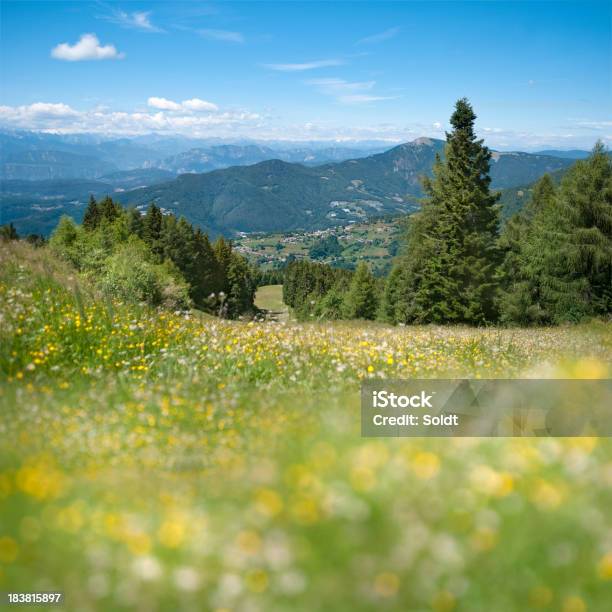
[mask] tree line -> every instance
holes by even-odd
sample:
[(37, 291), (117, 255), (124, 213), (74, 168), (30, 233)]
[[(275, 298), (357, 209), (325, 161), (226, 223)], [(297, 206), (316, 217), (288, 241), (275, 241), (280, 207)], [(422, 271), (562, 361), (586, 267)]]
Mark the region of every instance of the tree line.
[(495, 323), (529, 325), (556, 324), (610, 315), (612, 311), (612, 159), (601, 143), (596, 144), (589, 158), (575, 163), (556, 188), (548, 174), (538, 180), (528, 204), (501, 228), (499, 194), (490, 190), (491, 152), (475, 134), (475, 112), (466, 98), (456, 102), (443, 159), (437, 155), (432, 178), (423, 179), (425, 196), (420, 211), (408, 217), (403, 248), (384, 283), (375, 280), (364, 263), (360, 264), (354, 274), (342, 275), (325, 265), (299, 261), (287, 267), (284, 282), (285, 301), (301, 317), (378, 319), (396, 324), (455, 324), (486, 325)]
[(155, 204), (151, 204), (144, 215), (134, 208), (126, 209), (108, 196), (98, 202), (92, 195), (80, 226), (70, 217), (62, 217), (49, 241), (49, 247), (94, 281), (106, 293), (123, 300), (131, 300), (178, 309), (193, 307), (231, 319), (254, 311), (254, 296), (257, 284), (257, 274), (244, 257), (234, 251), (230, 242), (221, 237), (212, 244), (207, 235), (187, 222), (183, 217), (163, 213)]

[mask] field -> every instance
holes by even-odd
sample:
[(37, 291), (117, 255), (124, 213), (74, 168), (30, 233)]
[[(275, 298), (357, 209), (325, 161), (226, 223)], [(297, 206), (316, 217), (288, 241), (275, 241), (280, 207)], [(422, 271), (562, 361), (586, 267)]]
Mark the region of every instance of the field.
[(282, 300), (282, 285), (267, 285), (258, 288), (255, 300), (256, 307), (269, 311), (286, 311), (287, 307)]
[[(161, 312), (107, 301), (45, 252), (14, 243), (0, 249), (0, 591), (64, 591), (66, 610), (177, 610), (288, 611), (421, 610), (602, 612), (609, 609), (612, 574), (612, 442), (607, 439), (361, 439), (359, 432), (359, 383), (369, 377), (610, 377), (612, 326), (603, 323), (555, 329), (513, 330), (423, 327), (401, 328), (361, 323), (230, 322), (188, 314)], [(278, 306), (278, 287), (259, 296), (262, 307)]]

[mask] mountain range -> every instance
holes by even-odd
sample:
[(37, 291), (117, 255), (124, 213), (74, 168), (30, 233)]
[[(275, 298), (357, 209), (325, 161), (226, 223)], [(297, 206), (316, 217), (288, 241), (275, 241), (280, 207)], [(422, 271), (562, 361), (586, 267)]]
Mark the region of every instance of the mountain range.
[[(184, 174), (169, 182), (127, 192), (121, 195), (122, 202), (144, 209), (152, 201), (165, 210), (181, 215), (212, 233), (234, 234), (238, 232), (307, 230), (320, 229), (338, 224), (344, 224), (387, 213), (405, 213), (415, 209), (422, 194), (421, 176), (431, 176), (436, 154), (443, 155), (444, 141), (422, 138), (375, 155), (312, 167), (275, 160), (269, 160), (246, 167), (234, 167), (202, 174)], [(545, 173), (558, 171), (571, 165), (574, 160), (524, 153), (503, 153), (493, 152), (491, 166), (492, 188), (501, 189), (532, 182)]]
[[(144, 209), (152, 202), (187, 219), (212, 234), (234, 235), (239, 232), (309, 230), (354, 222), (387, 213), (405, 213), (415, 209), (422, 194), (420, 177), (431, 174), (436, 154), (443, 155), (445, 141), (423, 138), (379, 152), (383, 144), (374, 142), (352, 147), (297, 143), (273, 143), (274, 147), (259, 143), (232, 144), (215, 141), (194, 141), (181, 137), (102, 140), (92, 136), (64, 136), (28, 134), (0, 134), (2, 172), (11, 177), (0, 181), (0, 223), (14, 222), (20, 233), (49, 233), (63, 213), (81, 219), (89, 194), (99, 197), (109, 194), (124, 204)], [(545, 173), (564, 171), (576, 158), (540, 154), (493, 152), (491, 166), (492, 188), (503, 189), (529, 184)], [(71, 177), (67, 169), (75, 155), (83, 162), (78, 168), (81, 176)], [(20, 180), (19, 164), (41, 180)], [(52, 155), (48, 146), (56, 147)], [(125, 169), (131, 163), (138, 167)], [(97, 167), (92, 159), (100, 160)]]
[(135, 138), (105, 139), (91, 135), (64, 135), (17, 131), (0, 133), (0, 179), (13, 180), (84, 179), (100, 178), (114, 172), (143, 169), (159, 169), (171, 172), (175, 175), (190, 172), (205, 172), (237, 165), (248, 165), (271, 159), (279, 159), (289, 162), (311, 165), (344, 160), (384, 151), (389, 147), (386, 143), (366, 142), (345, 146), (317, 142), (299, 143), (261, 143), (249, 141), (223, 142), (218, 139), (190, 139), (183, 137), (152, 138), (139, 137)]

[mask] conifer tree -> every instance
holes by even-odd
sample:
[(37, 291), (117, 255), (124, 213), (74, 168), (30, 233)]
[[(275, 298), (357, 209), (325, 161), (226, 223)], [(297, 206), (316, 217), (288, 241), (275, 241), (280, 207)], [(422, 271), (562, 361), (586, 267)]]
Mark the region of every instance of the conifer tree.
[(502, 243), (506, 249), (506, 258), (501, 268), (504, 287), (500, 302), (503, 321), (524, 324), (550, 324), (579, 320), (585, 317), (608, 315), (612, 310), (612, 160), (599, 142), (589, 158), (578, 162), (568, 171), (555, 195), (550, 179), (543, 177), (535, 187), (532, 199), (525, 209), (514, 218), (502, 237)]
[(376, 282), (369, 269), (366, 263), (360, 262), (357, 267), (352, 279), (345, 301), (345, 313), (348, 318), (357, 318), (371, 320), (375, 318), (378, 306), (378, 297), (377, 293)]
[(227, 241), (221, 235), (214, 244), (213, 249), (218, 268), (217, 269), (217, 273), (216, 292), (221, 291), (227, 295), (229, 291), (228, 276), (228, 272), (232, 256), (232, 247), (231, 242)]
[(101, 214), (96, 201), (93, 195), (90, 195), (89, 203), (84, 215), (82, 224), (85, 230), (92, 230), (97, 228), (100, 222), (101, 218)]
[(105, 222), (108, 223), (112, 223), (122, 214), (122, 210), (121, 206), (113, 201), (111, 197), (107, 196), (97, 205), (99, 213), (99, 223)]
[(142, 238), (143, 228), (143, 218), (139, 210), (135, 208), (130, 208), (128, 211), (128, 226), (130, 233), (138, 236)]
[(198, 304), (203, 304), (217, 288), (217, 281), (220, 276), (219, 267), (211, 244), (207, 235), (203, 233), (200, 229), (196, 229), (194, 236), (194, 246), (196, 255), (195, 262), (195, 274), (196, 280), (193, 293), (193, 299)]
[(557, 301), (555, 319), (560, 320), (610, 314), (612, 310), (612, 159), (605, 149), (602, 143), (598, 141), (588, 159), (577, 162), (563, 180), (560, 193), (561, 205), (569, 227), (569, 236), (559, 254), (559, 263), (564, 263), (566, 267), (561, 289), (569, 283), (579, 293), (571, 301), (577, 308), (577, 317), (573, 317), (571, 311), (566, 314), (562, 303)]
[(402, 275), (403, 271), (401, 265), (395, 265), (391, 270), (385, 282), (383, 293), (380, 303), (379, 312), (379, 318), (383, 321), (395, 324), (398, 320), (398, 315), (395, 310), (399, 300), (398, 293), (402, 284)]
[(552, 318), (547, 292), (546, 274), (553, 272), (549, 261), (547, 265), (547, 253), (562, 246), (563, 236), (559, 231), (563, 222), (560, 216), (555, 187), (549, 175), (544, 175), (534, 186), (531, 198), (521, 211), (509, 219), (500, 238), (500, 246), (505, 254), (498, 273), (501, 289), (499, 303), (502, 322), (526, 325), (550, 323)]
[(433, 170), (433, 179), (424, 179), (424, 189), (427, 195), (420, 212), (409, 220), (407, 253), (403, 259), (403, 286), (397, 291), (404, 303), (396, 305), (396, 312), (402, 312), (405, 322), (462, 322), (472, 324), (481, 324), (495, 320), (496, 269), (499, 263), (497, 194), (491, 193), (489, 171), (491, 153), (476, 136), (474, 130), (476, 116), (467, 99), (460, 99), (451, 118), (452, 132), (448, 133), (444, 161), (438, 155)]
[(163, 216), (160, 209), (155, 204), (151, 204), (148, 209), (143, 221), (142, 237), (144, 241), (158, 259), (161, 259), (163, 251), (163, 247), (160, 240), (161, 236), (163, 220)]
[(229, 318), (235, 318), (241, 314), (245, 313), (252, 309), (255, 291), (255, 282), (246, 259), (239, 255), (232, 253), (227, 269), (227, 289), (226, 305), (227, 309), (226, 313)]

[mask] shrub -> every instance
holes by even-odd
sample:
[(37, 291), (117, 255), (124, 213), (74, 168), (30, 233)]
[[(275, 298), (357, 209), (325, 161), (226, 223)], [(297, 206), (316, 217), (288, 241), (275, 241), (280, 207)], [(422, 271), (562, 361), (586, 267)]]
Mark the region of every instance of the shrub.
[(114, 254), (107, 258), (99, 284), (104, 292), (113, 297), (128, 302), (144, 302), (154, 306), (161, 306), (177, 309), (183, 309), (189, 307), (188, 287), (174, 268), (169, 264), (154, 264), (148, 258), (149, 252), (145, 245), (138, 239), (131, 239)]

